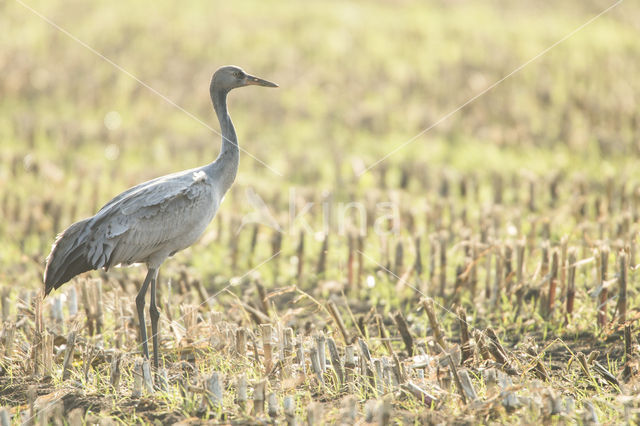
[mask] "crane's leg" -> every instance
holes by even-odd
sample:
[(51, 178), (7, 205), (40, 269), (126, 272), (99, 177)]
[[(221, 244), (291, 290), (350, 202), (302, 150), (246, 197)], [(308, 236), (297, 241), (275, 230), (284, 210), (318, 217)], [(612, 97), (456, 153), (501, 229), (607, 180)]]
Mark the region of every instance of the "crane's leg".
[(156, 274), (156, 270), (150, 268), (140, 289), (136, 297), (136, 305), (138, 314), (140, 330), (140, 337), (142, 346), (143, 354), (147, 360), (149, 358), (149, 353), (148, 348), (146, 327), (144, 315), (145, 298), (146, 294), (148, 288), (150, 283)]
[(155, 273), (151, 281), (150, 308), (150, 316), (151, 320), (152, 334), (154, 357), (154, 367), (157, 369), (159, 366), (159, 359), (158, 336), (158, 323), (160, 314), (157, 308), (156, 301), (156, 285), (158, 270), (155, 270)]

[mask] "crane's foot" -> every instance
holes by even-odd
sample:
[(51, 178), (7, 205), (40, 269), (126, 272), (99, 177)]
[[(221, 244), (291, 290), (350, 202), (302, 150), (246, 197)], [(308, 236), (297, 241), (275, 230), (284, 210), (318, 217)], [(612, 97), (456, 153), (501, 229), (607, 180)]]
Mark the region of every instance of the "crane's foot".
[(169, 388), (168, 382), (167, 373), (166, 369), (162, 368), (160, 369), (155, 369), (154, 376), (154, 386), (155, 390), (162, 391), (167, 391)]

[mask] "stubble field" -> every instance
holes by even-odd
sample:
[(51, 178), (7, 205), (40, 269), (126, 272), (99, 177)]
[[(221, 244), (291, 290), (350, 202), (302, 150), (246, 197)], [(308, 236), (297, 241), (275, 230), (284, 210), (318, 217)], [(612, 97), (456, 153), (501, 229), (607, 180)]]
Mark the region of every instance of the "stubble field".
[[(640, 8), (632, 2), (512, 3), (497, 1), (481, 4), (457, 1), (297, 2), (139, 2), (128, 4), (7, 0), (0, 9), (0, 189), (0, 286), (2, 325), (0, 337), (0, 418), (1, 424), (262, 423), (292, 424), (555, 423), (638, 423), (638, 220), (640, 216), (639, 127)], [(92, 215), (116, 194), (146, 179), (208, 163), (217, 156), (221, 137), (206, 89), (213, 70), (232, 63), (282, 86), (275, 90), (245, 88), (230, 94), (230, 107), (242, 149), (238, 179), (200, 242), (164, 262), (159, 279), (161, 368), (156, 372), (141, 358), (134, 298), (146, 272), (142, 266), (87, 273), (42, 299), (43, 265), (56, 235), (73, 222)]]

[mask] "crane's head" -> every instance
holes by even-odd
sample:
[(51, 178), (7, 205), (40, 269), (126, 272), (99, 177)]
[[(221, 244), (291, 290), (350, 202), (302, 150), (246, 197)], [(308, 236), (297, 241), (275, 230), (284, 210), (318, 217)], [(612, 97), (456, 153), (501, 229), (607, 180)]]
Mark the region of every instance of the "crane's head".
[(268, 81), (248, 74), (239, 67), (235, 66), (223, 66), (216, 71), (213, 75), (211, 82), (210, 90), (212, 93), (216, 90), (229, 91), (236, 88), (251, 85), (255, 85), (269, 87), (278, 87), (278, 85)]

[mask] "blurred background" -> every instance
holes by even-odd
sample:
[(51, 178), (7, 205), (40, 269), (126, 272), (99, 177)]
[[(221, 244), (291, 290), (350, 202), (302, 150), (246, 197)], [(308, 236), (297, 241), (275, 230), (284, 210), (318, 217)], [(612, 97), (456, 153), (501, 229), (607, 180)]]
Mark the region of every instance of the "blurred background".
[[(435, 186), (433, 176), (520, 176), (582, 175), (596, 179), (638, 179), (640, 78), (640, 3), (627, 1), (598, 18), (457, 112), (452, 112), (613, 4), (605, 0), (552, 2), (466, 1), (201, 1), (140, 1), (136, 2), (9, 0), (0, 2), (0, 210), (0, 280), (5, 284), (24, 279), (24, 287), (39, 288), (45, 258), (55, 235), (71, 223), (92, 214), (113, 196), (146, 179), (207, 163), (217, 156), (221, 138), (194, 118), (164, 100), (158, 92), (218, 131), (208, 92), (210, 76), (220, 65), (233, 64), (280, 85), (278, 90), (248, 88), (231, 93), (230, 108), (242, 148), (283, 175), (279, 176), (243, 152), (237, 181), (205, 241), (213, 240), (232, 220), (231, 213), (251, 210), (244, 193), (252, 187), (277, 214), (288, 214), (290, 187), (314, 200), (330, 194), (337, 199), (357, 200), (375, 191), (398, 191), (408, 205), (422, 206)], [(186, 263), (212, 274), (229, 261), (214, 248), (194, 250)], [(372, 164), (434, 124), (438, 124), (363, 174)], [(131, 74), (153, 89), (141, 86)]]

